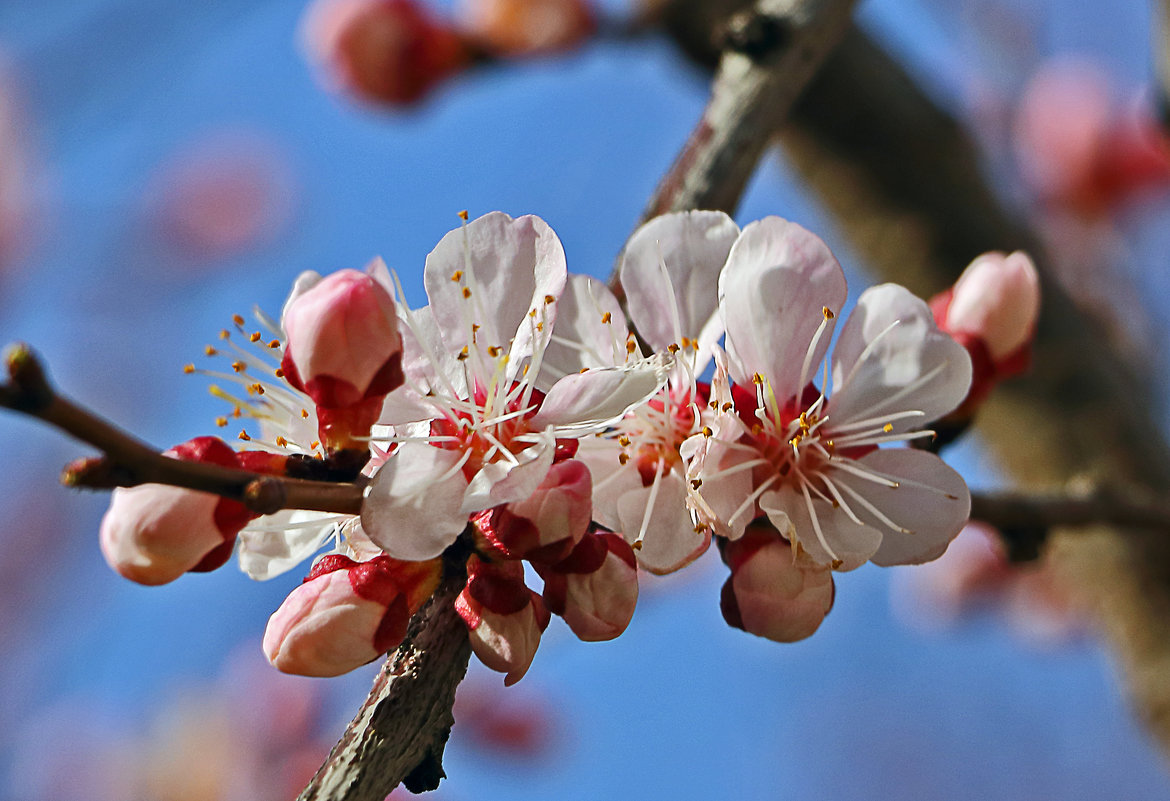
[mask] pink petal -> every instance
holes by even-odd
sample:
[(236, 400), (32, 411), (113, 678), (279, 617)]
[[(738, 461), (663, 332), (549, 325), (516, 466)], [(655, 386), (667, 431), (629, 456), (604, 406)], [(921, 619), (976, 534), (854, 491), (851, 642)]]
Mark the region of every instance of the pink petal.
[(1017, 251), (1006, 256), (1001, 253), (987, 253), (976, 258), (966, 269), (956, 284), (946, 316), (946, 327), (949, 331), (966, 333), (979, 337), (987, 346), (993, 359), (997, 361), (1010, 355), (1030, 340), (1039, 314), (1040, 302), (1039, 276), (1032, 261), (1026, 253)]
[(485, 465), (475, 474), (467, 485), (462, 499), (461, 512), (466, 515), (502, 504), (523, 500), (529, 497), (544, 480), (552, 464), (556, 448), (555, 441), (549, 432), (543, 432), (537, 443), (517, 454), (515, 464), (502, 460)]
[(462, 457), (461, 451), (443, 449), (424, 443), (406, 443), (401, 445), (374, 476), (362, 506), (361, 518), (362, 526), (369, 538), (391, 556), (398, 559), (420, 561), (438, 556), (455, 540), (467, 524), (467, 513), (460, 510), (468, 482), (458, 466)]
[(965, 349), (936, 327), (928, 305), (897, 284), (885, 284), (866, 289), (846, 322), (834, 350), (833, 365), (833, 393), (829, 403), (830, 428), (865, 419), (912, 410), (924, 414), (890, 422), (894, 433), (921, 429), (958, 406), (966, 396), (971, 382), (971, 361)]
[(665, 367), (659, 360), (647, 360), (628, 367), (597, 368), (565, 376), (551, 387), (531, 422), (534, 427), (548, 426), (593, 428), (600, 427), (623, 416), (631, 408), (646, 401), (664, 385), (667, 377)]
[(643, 338), (654, 350), (663, 351), (671, 344), (681, 344), (683, 337), (699, 340), (701, 353), (707, 354), (722, 333), (722, 324), (717, 315), (719, 274), (739, 233), (739, 227), (722, 211), (690, 211), (663, 215), (649, 221), (637, 230), (627, 244), (620, 272), (621, 284), (626, 293), (632, 321)]
[[(620, 530), (631, 545), (642, 532), (641, 546), (636, 552), (638, 563), (649, 572), (661, 575), (673, 572), (691, 563), (709, 548), (711, 536), (707, 529), (697, 533), (686, 504), (687, 491), (685, 478), (675, 470), (659, 479), (659, 485), (647, 519), (646, 513), (652, 488), (639, 485), (622, 496), (618, 504), (621, 526)], [(644, 519), (646, 523), (644, 533), (642, 527)]]
[[(846, 298), (846, 282), (839, 264), (822, 240), (798, 225), (774, 216), (747, 225), (733, 246), (719, 282), (720, 311), (727, 331), (727, 349), (731, 358), (731, 375), (738, 384), (749, 384), (754, 371), (768, 379), (780, 405), (803, 390), (800, 382), (802, 368), (817, 330), (826, 321), (822, 310), (827, 307), (834, 315), (840, 312)], [(811, 354), (812, 373), (816, 372), (828, 347), (835, 321), (829, 320)]]
[(900, 483), (896, 488), (865, 480), (838, 470), (833, 471), (833, 481), (850, 486), (893, 523), (913, 533), (892, 529), (859, 504), (852, 502), (851, 507), (860, 518), (882, 534), (881, 545), (870, 558), (877, 565), (918, 564), (935, 559), (942, 554), (967, 521), (970, 509), (970, 493), (962, 477), (934, 454), (919, 450), (894, 448), (875, 451), (857, 461), (859, 466), (879, 472)]
[[(511, 342), (510, 363), (515, 370), (534, 349), (534, 332), (542, 348), (550, 336), (555, 322), (555, 303), (546, 303), (546, 298), (558, 299), (564, 289), (567, 274), (563, 249), (553, 230), (539, 217), (525, 216), (514, 219), (501, 212), (492, 212), (446, 234), (426, 259), (424, 280), (432, 310), (449, 352), (455, 353), (465, 346), (472, 346), (470, 322), (480, 325), (475, 339), (480, 347), (507, 347)], [(537, 332), (528, 313), (536, 311), (536, 320), (543, 320), (542, 330)], [(463, 288), (470, 290), (470, 298), (464, 298)], [(461, 273), (461, 280), (452, 280), (456, 273)]]
[(557, 316), (554, 337), (544, 352), (541, 371), (541, 388), (546, 390), (558, 379), (586, 368), (616, 366), (626, 363), (626, 340), (628, 331), (626, 319), (616, 299), (605, 284), (590, 276), (571, 274), (568, 278), (565, 290), (557, 304)]
[(805, 496), (787, 485), (779, 490), (766, 492), (760, 497), (760, 507), (774, 527), (792, 543), (796, 543), (817, 564), (844, 571), (855, 569), (870, 559), (882, 544), (882, 533), (868, 525), (855, 523), (844, 510), (813, 496), (812, 507), (818, 525), (814, 525)]

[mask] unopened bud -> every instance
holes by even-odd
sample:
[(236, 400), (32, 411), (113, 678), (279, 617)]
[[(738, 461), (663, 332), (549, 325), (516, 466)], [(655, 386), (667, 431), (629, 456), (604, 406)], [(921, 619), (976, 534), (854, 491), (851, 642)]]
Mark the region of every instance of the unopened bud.
[(317, 405), (321, 439), (332, 449), (352, 446), (352, 438), (366, 435), (380, 412), (384, 396), (403, 384), (402, 347), (394, 301), (387, 289), (371, 275), (355, 270), (342, 270), (314, 283), (300, 280), (284, 310), (283, 323), (288, 339), (281, 367), (287, 382), (309, 395)]
[(538, 569), (545, 581), (544, 598), (550, 611), (562, 616), (573, 632), (583, 641), (602, 641), (614, 639), (626, 629), (633, 616), (638, 596), (638, 586), (636, 560), (632, 547), (619, 535), (612, 533), (590, 533), (585, 536), (568, 558), (550, 568)]
[[(236, 535), (254, 515), (240, 503), (207, 493), (157, 484), (147, 484), (138, 487), (115, 489), (100, 528), (100, 542), (102, 553), (112, 568), (126, 578), (142, 584), (155, 585), (170, 582), (186, 572), (210, 570), (220, 566), (229, 558)], [(237, 454), (218, 438), (199, 437), (163, 453), (176, 458), (234, 467), (238, 465)]]
[(761, 637), (780, 642), (795, 642), (812, 636), (833, 606), (834, 588), (831, 569), (816, 564), (803, 553), (795, 554), (789, 543), (768, 526), (752, 525), (739, 540), (727, 542), (722, 555), (731, 570), (731, 576), (724, 585), (721, 597), (721, 611), (728, 624)]
[(373, 101), (397, 105), (411, 104), (420, 100), (439, 84), (462, 69), (469, 61), (468, 49), (460, 36), (449, 23), (437, 18), (418, 0), (318, 0), (308, 9), (302, 29), (305, 47), (331, 83), (341, 90)]
[(334, 553), (320, 559), (300, 586), (293, 590), (269, 620), (263, 640), (263, 649), (270, 662), (282, 672), (299, 675), (323, 677), (341, 675), (369, 662), (399, 645), (405, 636), (409, 620), (437, 588), (442, 569), (440, 560), (405, 562), (381, 555), (364, 563)]
[(953, 288), (948, 305), (938, 321), (941, 327), (949, 333), (977, 337), (983, 341), (994, 363), (1001, 364), (1031, 343), (1040, 309), (1039, 278), (1034, 264), (1026, 253), (1017, 251), (1009, 255), (994, 252), (981, 255), (970, 264)]
[(509, 558), (524, 558), (535, 562), (554, 563), (565, 558), (584, 535), (589, 526), (592, 512), (592, 479), (588, 469), (581, 461), (567, 459), (553, 464), (539, 487), (527, 499), (486, 510), (473, 516), (472, 521), (487, 548)]
[(525, 585), (521, 562), (487, 563), (472, 555), (468, 563), (468, 583), (455, 602), (455, 609), (467, 626), (473, 651), (483, 664), (491, 669), (505, 674), (504, 684), (509, 686), (520, 680), (528, 670), (550, 617), (540, 597)]

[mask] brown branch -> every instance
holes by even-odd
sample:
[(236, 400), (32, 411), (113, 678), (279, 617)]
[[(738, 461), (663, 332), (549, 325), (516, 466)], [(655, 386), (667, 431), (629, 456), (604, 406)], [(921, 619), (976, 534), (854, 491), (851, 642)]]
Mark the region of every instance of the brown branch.
[(300, 795), (298, 801), (382, 801), (401, 782), (414, 793), (435, 789), (444, 775), (440, 761), (453, 721), (452, 709), (455, 691), (465, 673), (471, 651), (466, 628), (454, 610), (454, 601), (465, 583), (465, 576), (456, 570), (412, 621), (405, 641), (383, 666), (366, 701), (307, 788)]
[(48, 380), (43, 367), (27, 345), (12, 345), (5, 354), (4, 360), (9, 382), (0, 385), (0, 406), (35, 417), (100, 450), (105, 454), (103, 458), (82, 460), (67, 467), (62, 476), (63, 483), (76, 487), (109, 489), (117, 486), (128, 487), (148, 483), (164, 484), (212, 493), (239, 501), (257, 514), (268, 514), (286, 508), (353, 514), (359, 514), (364, 488), (356, 483), (316, 481), (272, 476), (212, 464), (180, 460), (167, 456), (56, 392)]
[(733, 17), (724, 29), (724, 47), (704, 115), (646, 207), (643, 220), (671, 211), (694, 209), (734, 209), (775, 130), (785, 120), (793, 104), (848, 27), (855, 0), (759, 0), (753, 7)]

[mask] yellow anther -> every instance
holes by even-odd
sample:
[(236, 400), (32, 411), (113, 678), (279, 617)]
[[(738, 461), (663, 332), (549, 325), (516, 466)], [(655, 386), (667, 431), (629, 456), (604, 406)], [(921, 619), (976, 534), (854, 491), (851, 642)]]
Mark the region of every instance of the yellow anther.
[(718, 402), (714, 400), (710, 400), (708, 403), (708, 407), (713, 410), (718, 410)]
[(288, 443), (286, 438), (278, 435), (275, 439), (275, 444), (280, 447), (287, 447)]
[(215, 419), (216, 426), (222, 428), (228, 426), (228, 420), (225, 416), (220, 416)]
[(313, 450), (318, 448), (320, 444), (319, 440), (315, 440), (310, 443), (310, 449)]
[(262, 338), (262, 334), (259, 332), (253, 332), (250, 336), (250, 341), (254, 343), (259, 342)]
[(843, 565), (843, 561), (839, 559), (834, 559), (831, 564), (831, 568), (835, 570), (839, 569)]
[(603, 324), (610, 324), (612, 319), (612, 314), (608, 311), (602, 314), (601, 320)]
[(671, 343), (667, 349), (671, 354), (677, 353), (680, 349), (679, 345), (675, 343)]
[(231, 364), (234, 371), (238, 373), (245, 372), (246, 368), (246, 364), (241, 361), (236, 361)]
[(462, 279), (464, 274), (462, 270), (456, 270), (451, 277), (451, 281), (459, 283)]
[(702, 434), (707, 438), (712, 437), (714, 433), (712, 429), (708, 426), (703, 426), (702, 430)]
[(696, 534), (703, 534), (706, 530), (706, 526), (702, 524), (696, 524), (693, 529)]
[(830, 320), (834, 318), (835, 314), (826, 306), (822, 307), (822, 312), (825, 320)]
[(276, 368), (274, 371), (274, 375), (278, 378), (283, 378), (285, 374), (282, 368)]
[(466, 360), (469, 356), (469, 350), (467, 346), (464, 346), (456, 358), (460, 361)]
[(619, 454), (618, 458), (619, 462), (623, 466), (627, 464), (630, 458), (628, 454), (623, 452)]
[(219, 335), (221, 339), (226, 340), (230, 339), (230, 332), (226, 329), (222, 329)]
[(626, 346), (627, 352), (631, 354), (637, 350), (637, 346), (636, 342), (632, 337), (627, 340)]
[(892, 432), (893, 428), (892, 423), (888, 423), (883, 426), (883, 432), (888, 433)]
[(188, 364), (184, 366), (183, 371), (186, 374), (191, 374), (195, 372), (195, 366), (192, 364)]
[(479, 331), (481, 327), (478, 323), (473, 323), (471, 327), (472, 329), (473, 334)]
[(205, 354), (208, 356), (213, 356), (217, 355), (218, 351), (211, 345), (207, 345), (205, 348)]
[(622, 435), (619, 440), (619, 443), (624, 447), (628, 447), (631, 443), (631, 438), (627, 435)]
[(488, 351), (489, 356), (493, 358), (497, 358), (501, 353), (501, 349), (497, 346), (489, 346)]
[(300, 413), (302, 419), (308, 419), (309, 417), (309, 413), (307, 409), (302, 409)]
[(245, 320), (241, 315), (236, 314), (232, 316), (232, 321), (238, 326), (243, 327)]
[(544, 323), (539, 321), (536, 325), (536, 329), (539, 333), (543, 331)]
[(466, 221), (470, 218), (467, 210), (462, 210), (457, 214), (461, 220)]
[(279, 349), (281, 346), (281, 342), (277, 339), (272, 339), (268, 344), (269, 349)]
[(636, 551), (640, 551), (643, 547), (643, 543), (640, 539), (631, 544), (631, 549)]
[(551, 304), (555, 303), (556, 298), (552, 295), (545, 295), (544, 300), (544, 304)]
[(835, 441), (830, 439), (826, 441), (826, 448), (831, 452), (835, 447)]
[(472, 294), (471, 289), (467, 287), (462, 287), (462, 297), (466, 299), (470, 298)]
[(243, 441), (251, 441), (251, 437), (247, 434), (245, 430), (241, 430), (239, 434), (238, 433), (238, 438)]
[(238, 406), (236, 406), (231, 413), (231, 417), (239, 419), (242, 415), (242, 409)]
[(725, 402), (722, 406), (722, 411), (726, 412), (731, 410), (735, 405), (731, 402)]
[(701, 487), (703, 483), (701, 479), (693, 479), (690, 483), (692, 489), (697, 490)]
[(762, 385), (764, 381), (760, 373), (756, 372), (752, 376), (752, 380), (753, 384), (758, 385)]
[(256, 394), (261, 395), (266, 394), (263, 385), (258, 382), (253, 384), (248, 389)]
[(531, 319), (536, 317), (536, 309), (530, 309), (528, 315)]

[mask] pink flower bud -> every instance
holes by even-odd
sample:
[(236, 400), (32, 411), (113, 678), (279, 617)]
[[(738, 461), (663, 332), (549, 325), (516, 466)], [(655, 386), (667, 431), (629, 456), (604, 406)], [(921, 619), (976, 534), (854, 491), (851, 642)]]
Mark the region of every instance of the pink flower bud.
[(939, 322), (941, 327), (949, 333), (976, 337), (984, 343), (993, 361), (998, 367), (1031, 343), (1040, 307), (1039, 277), (1032, 261), (1022, 250), (1006, 256), (995, 252), (981, 255), (969, 265), (953, 288), (948, 304)]
[(300, 586), (289, 595), (269, 620), (263, 640), (263, 649), (270, 662), (282, 672), (300, 675), (323, 677), (340, 675), (369, 662), (399, 645), (405, 636), (409, 620), (437, 588), (442, 569), (440, 560), (404, 562), (383, 555), (366, 562), (356, 562), (342, 555), (334, 554), (320, 559)]
[(574, 459), (567, 459), (553, 464), (537, 489), (525, 500), (496, 507), (473, 515), (472, 521), (487, 547), (510, 559), (528, 559), (535, 562), (554, 563), (566, 557), (584, 535), (590, 524), (592, 511), (592, 478), (587, 466)]
[(316, 0), (307, 13), (303, 27), (303, 38), (310, 55), (324, 71), (328, 81), (343, 90), (377, 102), (404, 105), (419, 101), (440, 83), (464, 68), (470, 58), (467, 46), (450, 24), (435, 17), (424, 4), (414, 0)]
[(550, 617), (540, 597), (524, 584), (523, 566), (518, 562), (488, 563), (473, 555), (468, 562), (468, 583), (455, 602), (456, 611), (467, 625), (473, 652), (488, 668), (505, 674), (504, 682), (507, 687), (520, 680), (528, 670)]
[[(210, 570), (222, 565), (230, 556), (236, 535), (254, 515), (240, 503), (207, 493), (156, 484), (115, 489), (100, 528), (100, 546), (107, 563), (122, 576), (138, 583), (152, 585), (168, 583), (186, 572)], [(234, 467), (238, 466), (238, 455), (222, 441), (213, 437), (200, 437), (166, 451), (165, 455), (182, 459)]]
[(831, 608), (835, 597), (831, 569), (816, 564), (803, 553), (795, 554), (787, 541), (767, 525), (750, 525), (742, 538), (724, 544), (722, 556), (731, 569), (731, 576), (724, 585), (721, 597), (721, 611), (728, 624), (761, 637), (780, 642), (795, 642), (813, 635)]
[(587, 534), (567, 558), (551, 568), (538, 569), (545, 581), (544, 598), (549, 610), (563, 617), (573, 632), (583, 641), (602, 641), (614, 639), (625, 630), (633, 616), (638, 596), (638, 586), (636, 560), (633, 550), (619, 534), (607, 533)]
[(590, 0), (464, 0), (458, 16), (467, 34), (486, 50), (497, 56), (529, 56), (568, 50), (581, 44), (596, 31), (596, 20)]
[(281, 366), (289, 383), (305, 392), (320, 406), (335, 409), (351, 406), (371, 398), (384, 396), (403, 383), (402, 347), (394, 301), (387, 290), (370, 275), (347, 268), (324, 278), (290, 301), (285, 310), (283, 324), (289, 340)]

